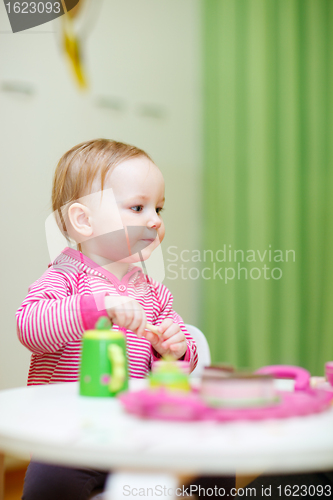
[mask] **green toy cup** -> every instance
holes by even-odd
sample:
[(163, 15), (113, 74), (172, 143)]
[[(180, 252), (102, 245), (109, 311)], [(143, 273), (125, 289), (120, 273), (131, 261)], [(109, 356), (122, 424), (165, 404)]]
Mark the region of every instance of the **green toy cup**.
[(89, 330), (84, 333), (83, 337), (80, 370), (80, 377), (79, 392), (81, 396), (98, 397), (113, 397), (122, 392), (128, 390), (128, 369), (126, 347), (126, 340), (124, 335), (121, 331), (109, 329), (110, 325), (110, 321), (105, 317), (101, 317), (96, 324), (96, 330)]

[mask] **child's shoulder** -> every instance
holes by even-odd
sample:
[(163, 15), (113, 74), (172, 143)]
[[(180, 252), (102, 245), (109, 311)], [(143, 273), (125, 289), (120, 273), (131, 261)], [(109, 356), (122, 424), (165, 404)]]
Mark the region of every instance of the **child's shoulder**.
[(43, 283), (47, 283), (51, 285), (58, 283), (60, 279), (69, 282), (76, 279), (79, 269), (78, 263), (75, 260), (63, 253), (60, 253), (54, 260), (48, 264), (48, 267), (42, 275), (33, 283), (29, 287), (29, 291), (33, 288)]
[(76, 259), (69, 255), (67, 255), (63, 250), (48, 266), (48, 270), (45, 272), (55, 272), (63, 275), (69, 277), (77, 274), (80, 270), (82, 266), (80, 264)]

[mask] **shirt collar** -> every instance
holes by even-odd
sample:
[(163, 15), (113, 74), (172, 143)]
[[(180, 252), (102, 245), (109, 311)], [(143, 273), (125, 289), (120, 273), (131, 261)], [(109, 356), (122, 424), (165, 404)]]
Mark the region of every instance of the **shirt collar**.
[(136, 274), (142, 279), (144, 275), (141, 268), (137, 266), (130, 264), (129, 268), (127, 272), (120, 281), (114, 274), (100, 266), (94, 261), (77, 250), (69, 247), (67, 247), (61, 252), (64, 254), (72, 258), (86, 266), (93, 269), (97, 272), (105, 277), (115, 285), (118, 286), (120, 283), (126, 285), (129, 283), (130, 279), (133, 279)]

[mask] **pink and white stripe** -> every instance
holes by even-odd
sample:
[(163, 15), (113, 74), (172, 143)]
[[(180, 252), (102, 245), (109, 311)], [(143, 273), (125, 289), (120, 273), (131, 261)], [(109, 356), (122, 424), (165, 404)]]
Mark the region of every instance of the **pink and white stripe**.
[[(77, 381), (79, 367), (82, 335), (85, 330), (94, 328), (98, 318), (107, 313), (103, 307), (105, 295), (125, 295), (133, 298), (139, 302), (145, 311), (149, 323), (159, 325), (166, 317), (179, 324), (186, 337), (188, 346), (184, 359), (190, 362), (192, 371), (197, 363), (197, 352), (195, 342), (187, 331), (181, 318), (172, 308), (173, 298), (169, 290), (163, 285), (144, 275), (139, 267), (131, 267), (121, 281), (78, 251), (67, 247), (49, 267), (41, 277), (29, 287), (29, 293), (16, 313), (17, 325), (17, 332), (19, 339), (32, 353), (30, 368), (28, 378), (28, 385)], [(138, 339), (134, 333), (127, 329), (126, 333), (130, 378), (143, 378), (149, 372), (152, 362), (159, 357), (147, 339)], [(119, 328), (114, 324), (114, 329)]]

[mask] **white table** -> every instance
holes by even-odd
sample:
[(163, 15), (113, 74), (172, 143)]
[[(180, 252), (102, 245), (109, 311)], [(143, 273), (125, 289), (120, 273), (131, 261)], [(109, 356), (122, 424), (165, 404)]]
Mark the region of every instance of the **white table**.
[[(68, 465), (118, 470), (122, 469), (162, 471), (180, 474), (235, 474), (251, 474), (260, 471), (275, 473), (302, 472), (333, 469), (333, 408), (321, 414), (298, 418), (253, 422), (216, 423), (212, 422), (175, 423), (150, 420), (142, 420), (125, 413), (117, 399), (89, 398), (78, 396), (78, 383), (25, 387), (0, 392), (0, 450), (19, 455), (29, 453), (37, 460)], [(132, 387), (139, 388), (143, 381), (132, 381)]]

